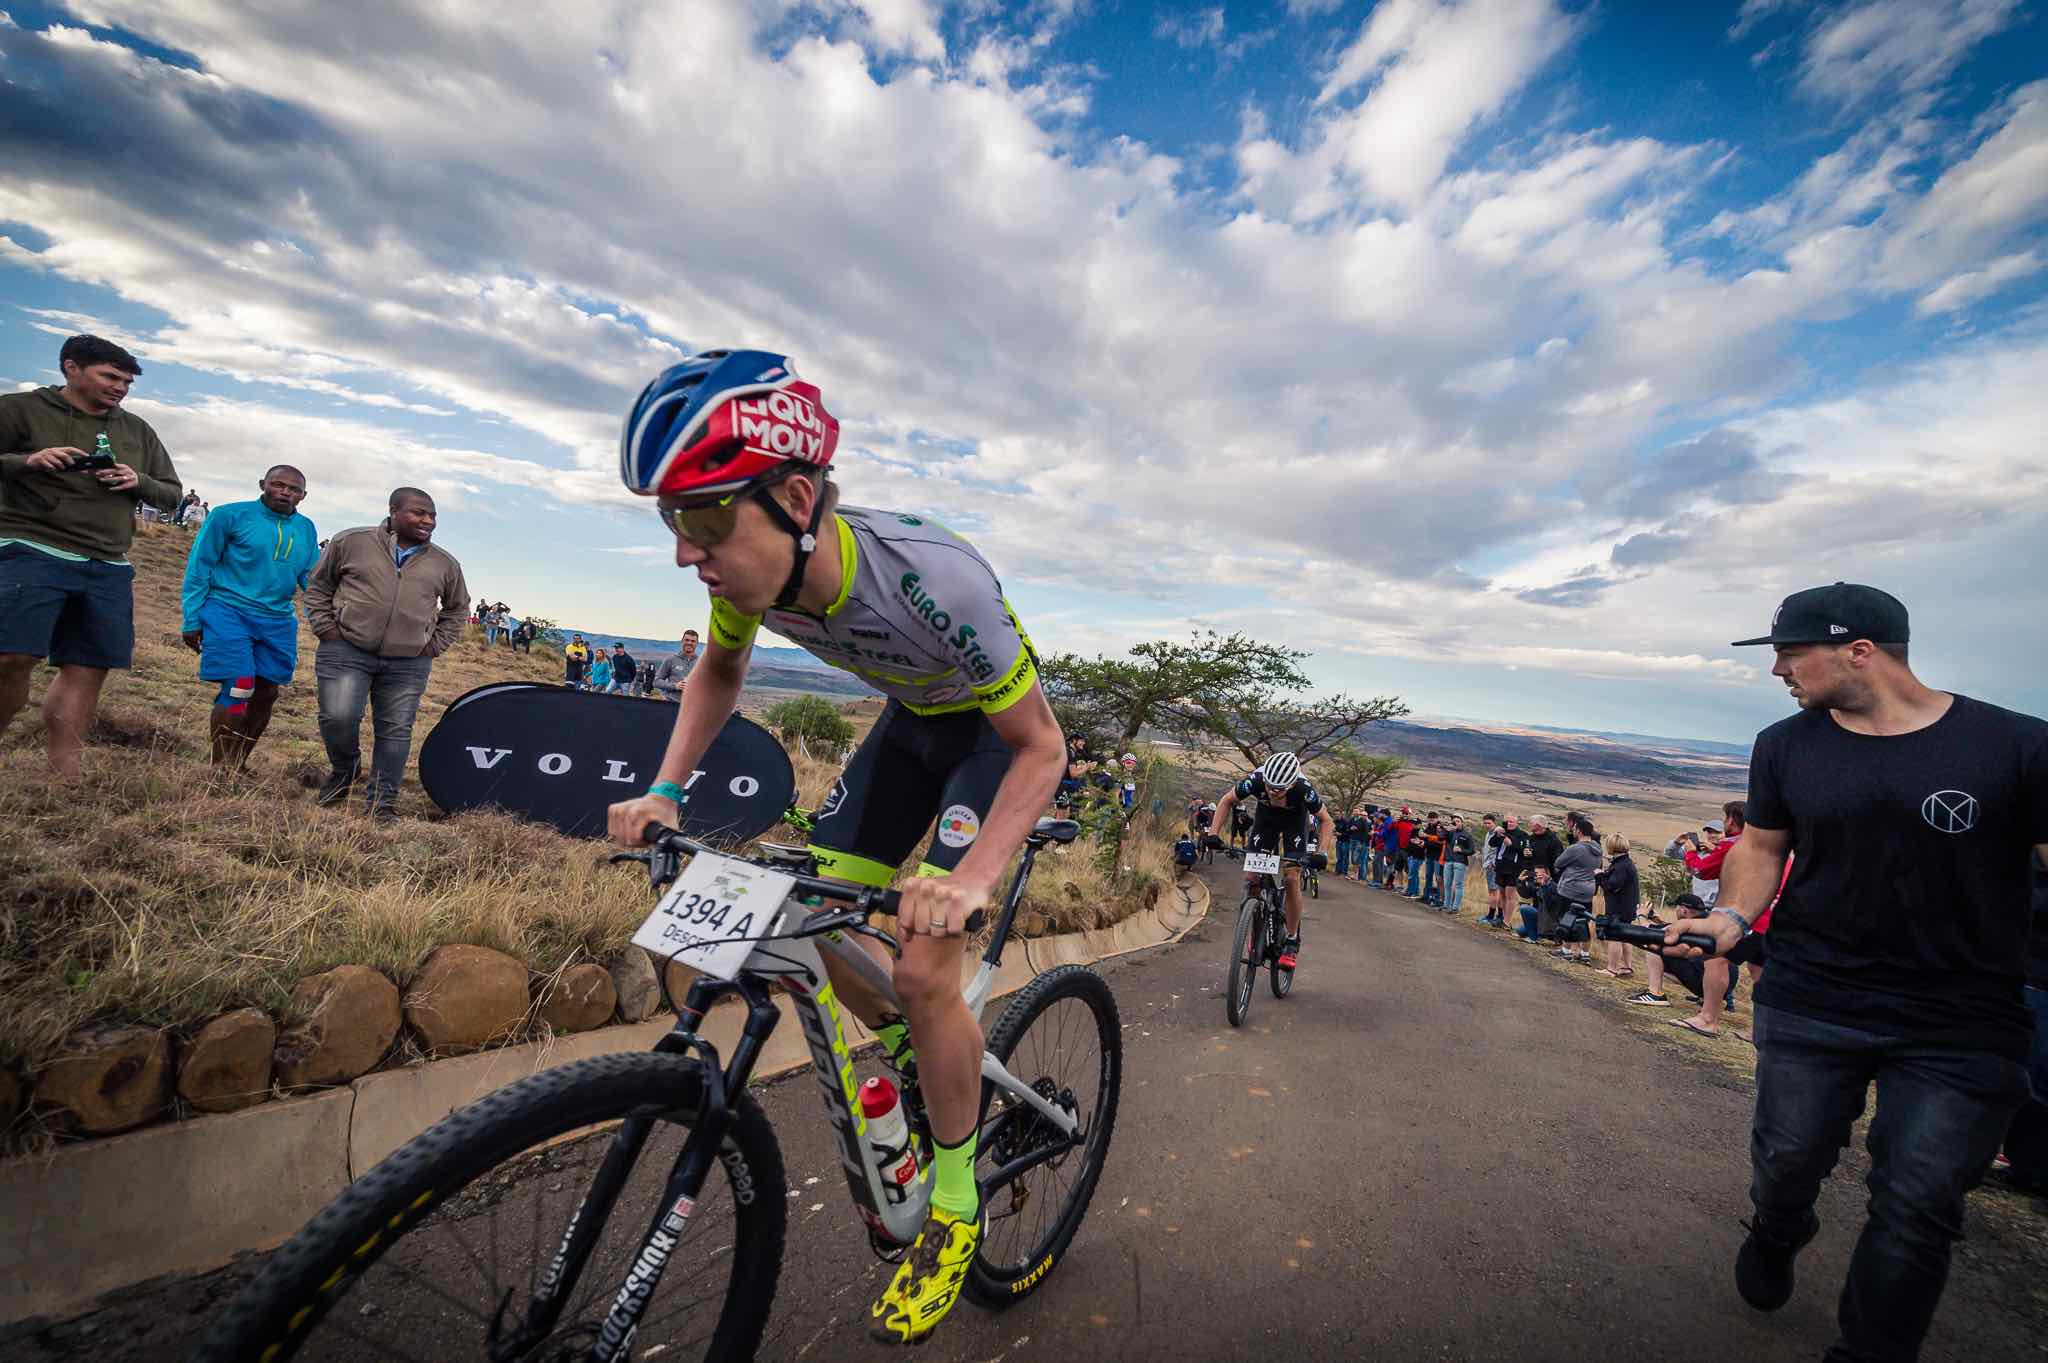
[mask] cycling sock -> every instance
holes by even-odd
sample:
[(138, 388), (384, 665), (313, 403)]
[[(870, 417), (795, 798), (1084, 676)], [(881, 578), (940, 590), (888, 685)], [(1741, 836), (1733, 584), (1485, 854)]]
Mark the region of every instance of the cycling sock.
[(246, 712), (248, 701), (254, 692), (256, 678), (252, 676), (223, 680), (215, 701), (216, 706), (225, 709), (230, 715), (239, 716)]
[(894, 1067), (901, 1071), (914, 1062), (915, 1053), (908, 1043), (909, 1029), (907, 1023), (900, 1019), (883, 1023), (875, 1027), (875, 1034), (882, 1044), (884, 1055)]
[(978, 1141), (978, 1132), (972, 1132), (958, 1145), (950, 1146), (934, 1141), (934, 1184), (931, 1203), (962, 1219), (971, 1219), (979, 1213), (980, 1199), (973, 1173)]

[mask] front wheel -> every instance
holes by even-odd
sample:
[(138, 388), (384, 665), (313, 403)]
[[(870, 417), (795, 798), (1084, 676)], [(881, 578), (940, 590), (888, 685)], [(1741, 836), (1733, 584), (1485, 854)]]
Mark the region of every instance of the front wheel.
[(1243, 1027), (1255, 987), (1257, 971), (1265, 952), (1262, 900), (1256, 896), (1246, 898), (1241, 908), (1227, 981), (1226, 1006), (1227, 1021), (1234, 1027)]
[[(1011, 1000), (987, 1038), (986, 1049), (1021, 1081), (1077, 1119), (1082, 1142), (1029, 1169), (1008, 1184), (983, 1190), (987, 1228), (965, 1284), (968, 1295), (986, 1307), (1008, 1306), (1038, 1287), (1071, 1243), (1096, 1188), (1113, 1130), (1121, 1084), (1121, 1026), (1112, 992), (1100, 976), (1080, 965), (1067, 965), (1038, 976)], [(1067, 1137), (1009, 1094), (984, 1085), (988, 1100), (978, 1158), (984, 1174)]]
[[(615, 1298), (627, 1282), (703, 1095), (699, 1062), (659, 1052), (603, 1056), (539, 1074), (499, 1090), (433, 1126), (354, 1183), (272, 1257), (205, 1336), (193, 1363), (267, 1363), (285, 1359), (553, 1359), (586, 1357)], [(633, 1341), (673, 1359), (744, 1360), (757, 1354), (778, 1279), (786, 1228), (783, 1161), (772, 1129), (753, 1097), (735, 1095), (733, 1126), (643, 1314)], [(585, 1252), (580, 1273), (543, 1322), (530, 1304), (554, 1285), (556, 1252), (574, 1226)], [(607, 1218), (578, 1217), (607, 1157), (624, 1178)], [(636, 1159), (611, 1155), (621, 1119), (653, 1123)]]

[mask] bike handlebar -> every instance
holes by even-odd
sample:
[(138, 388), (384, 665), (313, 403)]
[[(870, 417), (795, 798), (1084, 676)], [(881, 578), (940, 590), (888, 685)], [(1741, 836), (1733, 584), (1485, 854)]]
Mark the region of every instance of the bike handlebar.
[[(900, 891), (864, 886), (793, 872), (784, 867), (770, 867), (791, 877), (798, 892), (851, 905), (842, 913), (808, 919), (795, 935), (810, 936), (849, 927), (858, 927), (900, 951), (900, 945), (891, 935), (868, 926), (868, 918), (878, 913), (894, 917), (900, 911)], [(650, 883), (658, 887), (671, 882), (680, 871), (679, 858), (709, 851), (715, 855), (729, 855), (654, 821), (643, 827), (641, 837), (648, 846), (648, 851), (613, 854), (611, 861), (644, 861), (649, 867)], [(962, 930), (965, 936), (978, 932), (987, 920), (983, 909), (971, 912)]]

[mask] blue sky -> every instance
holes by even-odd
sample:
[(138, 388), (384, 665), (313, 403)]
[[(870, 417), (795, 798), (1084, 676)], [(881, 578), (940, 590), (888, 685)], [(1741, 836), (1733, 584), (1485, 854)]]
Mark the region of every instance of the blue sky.
[(2037, 713), (2048, 709), (2039, 638), (2048, 357), (2048, 20), (2016, 0), (1769, 0), (1681, 6), (1478, 0), (1248, 6), (617, 0), (539, 11), (488, 3), (243, 6), (224, 0), (77, 0), (7, 7), (0, 28), (0, 380), (47, 383), (61, 335), (99, 329), (132, 345), (148, 370), (134, 400), (203, 496), (235, 500), (278, 458), (306, 466), (323, 530), (373, 519), (390, 485), (429, 486), (473, 586), (520, 609), (640, 637), (702, 622), (701, 590), (666, 562), (662, 529), (614, 480), (616, 420), (645, 377), (682, 352), (729, 343), (788, 351), (845, 424), (841, 480), (851, 501), (931, 513), (976, 538), (1045, 649), (1110, 650), (1203, 624), (1293, 642), (1325, 688), (1402, 695), (1420, 713), (1740, 739), (1787, 709), (1763, 658), (1731, 649), (1793, 588), (1842, 577), (1886, 585), (1916, 610), (1916, 658), (1929, 680)]

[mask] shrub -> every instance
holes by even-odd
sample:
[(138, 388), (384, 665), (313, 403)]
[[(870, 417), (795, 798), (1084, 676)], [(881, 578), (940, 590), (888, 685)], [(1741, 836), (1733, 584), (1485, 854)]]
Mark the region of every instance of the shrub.
[(795, 745), (837, 758), (853, 740), (854, 728), (833, 702), (816, 695), (800, 695), (779, 702), (765, 712), (762, 719), (789, 746)]

